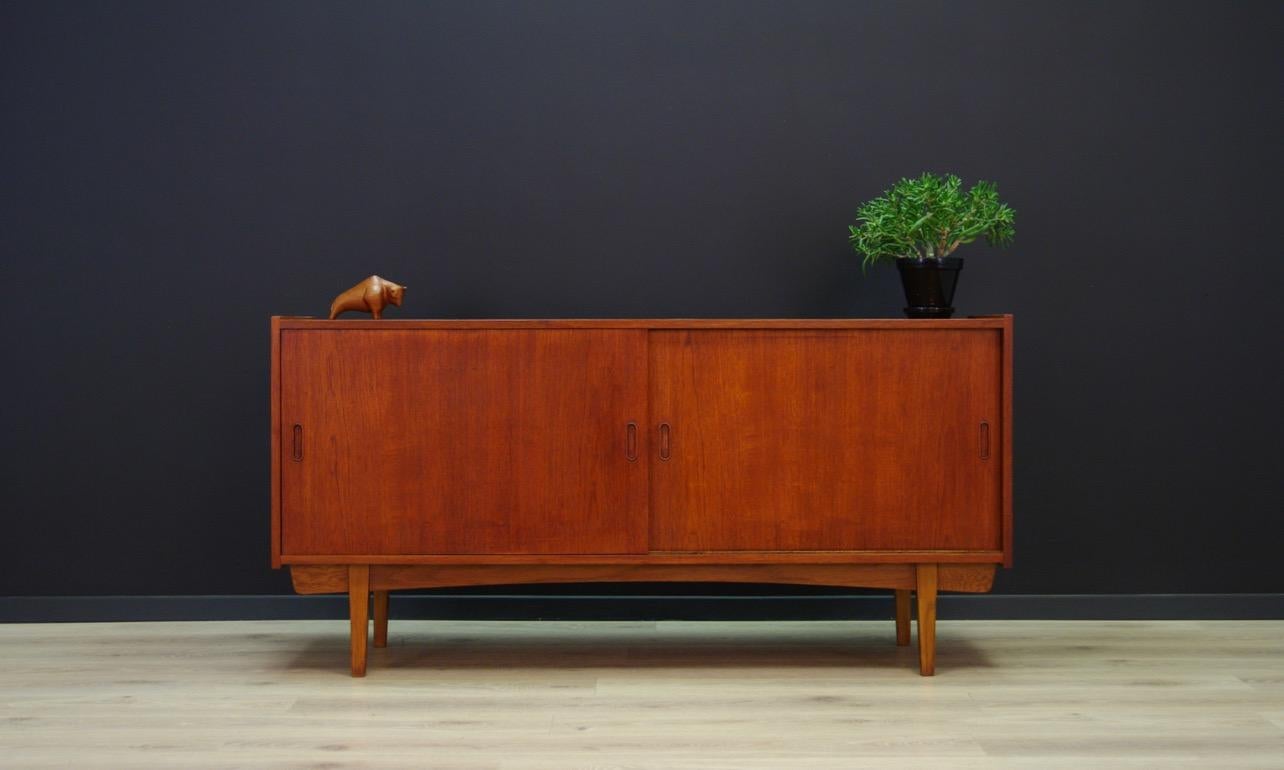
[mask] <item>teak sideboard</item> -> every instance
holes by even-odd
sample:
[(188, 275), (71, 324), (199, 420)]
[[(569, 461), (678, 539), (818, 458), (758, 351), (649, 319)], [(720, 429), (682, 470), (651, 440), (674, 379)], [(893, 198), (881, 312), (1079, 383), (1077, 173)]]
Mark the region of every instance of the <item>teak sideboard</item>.
[(629, 581), (719, 581), (865, 587), (894, 590), (897, 644), (909, 644), (912, 591), (916, 595), (920, 672), (933, 674), (937, 591), (988, 592), (997, 564), (1011, 565), (1012, 317), (1007, 315), (945, 320), (322, 320), (274, 316), (271, 323), (271, 564), (289, 567), (298, 593), (348, 592), (351, 605), (351, 674), (364, 676), (372, 596), (375, 647), (387, 644), (388, 592), (395, 589), (531, 583)]

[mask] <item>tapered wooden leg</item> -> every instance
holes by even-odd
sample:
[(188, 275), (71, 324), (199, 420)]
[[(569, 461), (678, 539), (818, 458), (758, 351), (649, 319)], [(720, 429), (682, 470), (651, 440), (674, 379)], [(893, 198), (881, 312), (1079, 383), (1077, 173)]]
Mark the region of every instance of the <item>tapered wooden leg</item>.
[(366, 675), (367, 652), (367, 642), (369, 631), (369, 567), (365, 565), (350, 565), (349, 570), (349, 594), (351, 633), (350, 643), (351, 655), (351, 673), (353, 677), (362, 677)]
[(897, 646), (907, 646), (910, 642), (910, 591), (906, 589), (896, 589), (895, 594), (895, 608), (896, 640)]
[(934, 676), (936, 607), (938, 578), (938, 568), (936, 564), (918, 564), (917, 569), (917, 581), (916, 593), (918, 624), (918, 639), (921, 676)]
[(374, 590), (373, 595), (374, 638), (373, 645), (377, 648), (383, 648), (387, 646), (389, 591)]

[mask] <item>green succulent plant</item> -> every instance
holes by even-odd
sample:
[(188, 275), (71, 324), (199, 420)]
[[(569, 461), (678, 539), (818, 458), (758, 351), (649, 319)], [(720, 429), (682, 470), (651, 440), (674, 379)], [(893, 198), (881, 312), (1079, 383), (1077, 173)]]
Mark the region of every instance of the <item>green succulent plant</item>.
[(854, 250), (863, 255), (862, 269), (881, 261), (889, 261), (897, 258), (938, 259), (952, 254), (959, 246), (983, 237), (992, 245), (1007, 246), (1014, 238), (1014, 210), (999, 200), (996, 184), (979, 180), (968, 192), (963, 192), (960, 178), (952, 174), (941, 176), (925, 173), (916, 179), (903, 178), (880, 196), (861, 205), (857, 212), (857, 224), (849, 226), (849, 240)]

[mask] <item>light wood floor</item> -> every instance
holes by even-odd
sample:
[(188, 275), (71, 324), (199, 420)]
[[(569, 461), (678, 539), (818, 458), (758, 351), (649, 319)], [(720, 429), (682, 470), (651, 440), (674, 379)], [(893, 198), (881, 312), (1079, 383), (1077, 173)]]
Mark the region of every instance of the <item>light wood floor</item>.
[(372, 649), (367, 679), (350, 679), (345, 621), (0, 625), (0, 768), (209, 767), (698, 768), (1284, 768), (1284, 622), (1083, 622), (941, 621), (936, 678), (920, 678), (913, 647), (895, 647), (892, 621), (747, 623), (413, 622), (393, 620), (388, 649)]

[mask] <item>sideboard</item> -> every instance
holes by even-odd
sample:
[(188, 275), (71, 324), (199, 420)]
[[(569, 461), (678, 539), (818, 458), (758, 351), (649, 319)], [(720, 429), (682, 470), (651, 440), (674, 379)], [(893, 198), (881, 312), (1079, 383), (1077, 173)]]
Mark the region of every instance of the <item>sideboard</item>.
[(351, 611), (351, 675), (364, 676), (372, 602), (375, 646), (386, 646), (389, 590), (433, 587), (608, 581), (716, 581), (864, 587), (894, 590), (896, 643), (910, 642), (911, 591), (916, 605), (920, 673), (934, 674), (937, 591), (988, 592), (997, 566), (1012, 563), (1011, 449), (1012, 317), (1005, 315), (943, 320), (860, 319), (346, 320), (276, 317), (271, 320), (271, 565), (289, 567), (297, 593), (347, 592)]

